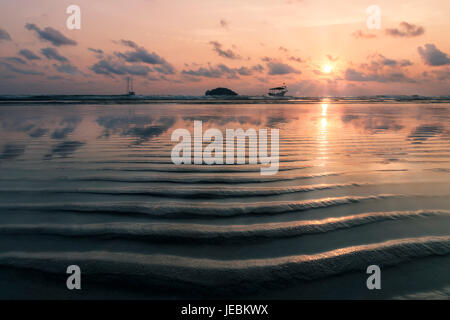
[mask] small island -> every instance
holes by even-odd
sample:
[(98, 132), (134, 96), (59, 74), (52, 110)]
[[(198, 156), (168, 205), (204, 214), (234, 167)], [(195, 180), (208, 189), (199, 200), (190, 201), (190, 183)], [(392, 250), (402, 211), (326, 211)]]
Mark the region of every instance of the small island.
[(205, 93), (206, 96), (235, 96), (239, 95), (235, 92), (227, 88), (218, 87), (218, 88), (210, 90), (207, 90)]

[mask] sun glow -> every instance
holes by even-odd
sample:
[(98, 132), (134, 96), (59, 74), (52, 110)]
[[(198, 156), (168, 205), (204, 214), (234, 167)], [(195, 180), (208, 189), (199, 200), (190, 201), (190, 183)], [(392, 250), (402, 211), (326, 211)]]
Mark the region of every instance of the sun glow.
[(322, 69), (324, 73), (330, 73), (332, 70), (333, 69), (331, 65), (329, 64), (325, 65), (324, 65)]

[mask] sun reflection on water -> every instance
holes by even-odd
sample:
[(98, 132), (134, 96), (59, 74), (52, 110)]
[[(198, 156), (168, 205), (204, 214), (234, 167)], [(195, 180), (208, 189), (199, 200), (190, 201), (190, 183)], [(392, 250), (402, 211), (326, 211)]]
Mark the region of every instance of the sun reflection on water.
[[(323, 160), (327, 160), (328, 158), (328, 132), (327, 128), (328, 122), (327, 118), (328, 104), (325, 103), (321, 105), (321, 116), (320, 123), (317, 140), (318, 140), (318, 159)], [(325, 163), (320, 164), (324, 166)]]

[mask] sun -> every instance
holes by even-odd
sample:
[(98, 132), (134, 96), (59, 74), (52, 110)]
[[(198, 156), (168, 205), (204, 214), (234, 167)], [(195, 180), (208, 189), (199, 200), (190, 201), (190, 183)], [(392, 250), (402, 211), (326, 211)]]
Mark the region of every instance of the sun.
[(324, 73), (330, 73), (332, 70), (333, 69), (331, 65), (329, 64), (325, 64), (327, 65), (324, 65), (322, 69)]

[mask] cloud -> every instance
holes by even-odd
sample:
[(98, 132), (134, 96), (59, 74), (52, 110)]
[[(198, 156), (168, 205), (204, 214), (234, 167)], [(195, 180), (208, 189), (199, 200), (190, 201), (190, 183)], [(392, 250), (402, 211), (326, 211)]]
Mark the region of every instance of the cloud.
[(290, 65), (279, 62), (274, 62), (272, 61), (267, 63), (267, 66), (269, 70), (269, 75), (283, 75), (287, 74), (294, 73), (300, 74), (302, 72), (297, 70), (291, 66)]
[(3, 41), (11, 41), (11, 38), (8, 32), (5, 30), (1, 28), (0, 29), (0, 42)]
[(147, 64), (154, 65), (154, 70), (162, 74), (168, 75), (175, 73), (175, 68), (171, 64), (154, 52), (149, 52), (144, 48), (139, 46), (134, 42), (130, 40), (125, 40), (121, 39), (120, 43), (133, 49), (133, 51), (121, 52), (115, 52), (115, 55), (119, 58), (124, 60), (130, 63), (143, 63)]
[(344, 73), (344, 78), (349, 81), (368, 82), (377, 82), (382, 83), (397, 82), (414, 83), (418, 81), (413, 78), (409, 78), (405, 73), (404, 68), (413, 65), (411, 61), (404, 59), (397, 59), (388, 58), (381, 54), (376, 53), (368, 56), (365, 63), (359, 64), (359, 67), (348, 67)]
[(195, 70), (191, 69), (192, 70), (183, 70), (182, 73), (186, 75), (197, 76), (212, 78), (219, 78), (223, 76), (226, 72), (229, 68), (223, 65), (218, 65), (220, 66), (214, 67), (209, 66), (208, 68), (201, 67)]
[(432, 66), (441, 66), (450, 64), (450, 60), (449, 56), (445, 53), (441, 51), (433, 44), (425, 44), (424, 48), (420, 47), (418, 47), (418, 51), (420, 55), (425, 63), (426, 64)]
[(358, 71), (352, 68), (347, 68), (345, 72), (345, 79), (349, 81), (368, 82), (378, 82), (382, 83), (393, 82), (415, 82), (415, 80), (407, 77), (403, 72), (397, 71), (391, 71), (383, 73), (365, 73), (361, 71)]
[(119, 42), (123, 45), (136, 49), (138, 48), (138, 46), (134, 41), (121, 39)]
[(282, 46), (281, 47), (280, 45), (279, 50), (287, 53), (288, 51), (288, 49)]
[(103, 59), (88, 68), (97, 74), (108, 75), (108, 76), (119, 75), (124, 75), (128, 74), (131, 75), (146, 76), (151, 70), (148, 66), (132, 65), (127, 65), (120, 63), (107, 60)]
[(32, 70), (18, 68), (8, 63), (4, 62), (0, 62), (0, 65), (2, 65), (10, 71), (16, 73), (26, 75), (45, 75), (41, 72), (39, 72)]
[(68, 59), (65, 57), (59, 54), (57, 50), (53, 48), (49, 47), (41, 49), (41, 52), (47, 59), (51, 60), (55, 60), (61, 62), (68, 62)]
[(155, 53), (150, 53), (145, 50), (146, 49), (140, 48), (142, 49), (138, 49), (135, 51), (130, 51), (123, 53), (117, 52), (115, 53), (117, 57), (122, 58), (126, 61), (131, 63), (140, 62), (150, 64), (163, 64), (165, 63), (164, 59), (159, 56)]
[(413, 65), (414, 64), (410, 61), (405, 59), (400, 61), (400, 66), (404, 67)]
[(172, 65), (168, 63), (163, 63), (165, 64), (158, 65), (153, 67), (154, 70), (162, 74), (167, 75), (175, 74), (175, 70), (173, 66)]
[(88, 50), (97, 54), (101, 55), (105, 52), (104, 51), (100, 49), (88, 48)]
[(26, 61), (19, 57), (8, 57), (4, 58), (4, 59), (10, 62), (22, 64), (26, 64)]
[(78, 68), (74, 66), (69, 63), (65, 63), (67, 64), (63, 64), (59, 65), (55, 64), (53, 66), (58, 72), (67, 74), (72, 75), (82, 74), (78, 69)]
[(385, 58), (384, 56), (380, 55), (381, 59), (381, 64), (387, 66), (393, 66), (397, 65), (397, 61), (392, 59)]
[(66, 45), (77, 45), (77, 42), (73, 40), (68, 38), (61, 33), (57, 30), (50, 27), (47, 27), (43, 30), (34, 24), (26, 23), (25, 28), (29, 30), (35, 31), (39, 38), (44, 41), (48, 41), (52, 43), (55, 47)]
[(42, 59), (31, 51), (27, 49), (23, 49), (19, 51), (19, 55), (23, 56), (24, 57), (29, 60), (38, 60)]
[(239, 68), (235, 69), (238, 74), (244, 76), (248, 76), (253, 74), (256, 72), (261, 72), (265, 69), (264, 68), (262, 65), (258, 64), (250, 68), (243, 66)]
[(288, 60), (293, 61), (300, 63), (306, 62), (302, 59), (303, 58), (292, 56), (288, 58)]
[(338, 58), (340, 57), (333, 57), (332, 55), (328, 54), (326, 55), (329, 60), (329, 61), (334, 62), (340, 59)]
[(352, 33), (352, 36), (358, 39), (372, 39), (378, 37), (374, 34), (369, 33), (365, 33), (361, 30), (357, 30), (356, 32)]
[(412, 64), (412, 62), (406, 59), (398, 60), (387, 58), (384, 56), (380, 54), (377, 55), (371, 56), (376, 58), (372, 62), (372, 66), (379, 66), (377, 65), (393, 67), (399, 66), (404, 67), (413, 65)]
[(64, 77), (60, 76), (48, 76), (47, 79), (52, 80), (64, 80)]
[(443, 70), (433, 70), (432, 73), (435, 77), (436, 79), (441, 81), (445, 80), (449, 80), (450, 78), (450, 68), (447, 68)]
[(368, 76), (363, 74), (364, 73), (359, 72), (352, 68), (347, 68), (347, 70), (345, 72), (345, 79), (351, 81), (372, 81)]
[(241, 57), (233, 51), (231, 49), (225, 50), (222, 49), (222, 44), (216, 41), (210, 41), (210, 43), (213, 47), (213, 50), (218, 53), (219, 56), (229, 59), (235, 59), (233, 60), (240, 59), (241, 59)]
[(243, 66), (239, 68), (231, 68), (223, 64), (220, 64), (216, 66), (201, 67), (195, 70), (183, 70), (182, 74), (199, 77), (214, 78), (220, 78), (224, 76), (230, 79), (237, 79), (239, 75), (244, 76), (248, 76), (263, 71), (264, 67), (259, 64), (251, 67), (247, 67)]
[(419, 36), (423, 34), (424, 34), (425, 30), (422, 26), (419, 26), (405, 22), (401, 22), (398, 28), (387, 29), (385, 30), (386, 34), (391, 36), (398, 37), (412, 37)]
[(398, 60), (388, 58), (381, 54), (374, 54), (367, 57), (367, 62), (360, 64), (360, 68), (365, 70), (366, 72), (375, 73), (381, 73), (387, 70), (391, 71), (396, 70), (401, 71), (401, 68), (404, 67), (411, 66), (412, 62), (408, 60), (404, 59)]

